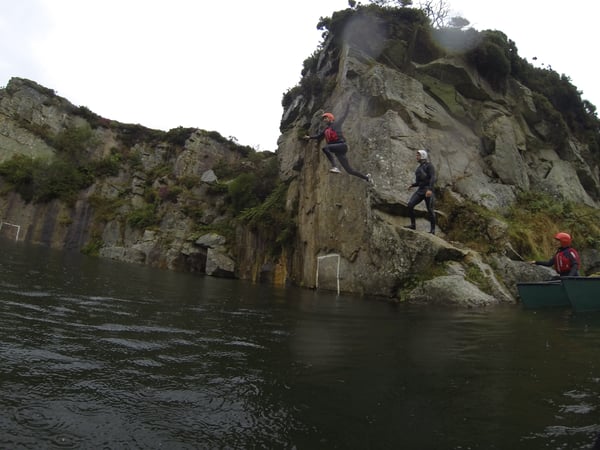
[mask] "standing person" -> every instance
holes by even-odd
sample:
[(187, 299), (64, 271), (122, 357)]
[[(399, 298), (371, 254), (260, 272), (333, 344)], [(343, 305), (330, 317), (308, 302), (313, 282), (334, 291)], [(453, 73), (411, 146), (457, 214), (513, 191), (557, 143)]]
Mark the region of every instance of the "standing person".
[(416, 158), (419, 164), (415, 172), (415, 182), (408, 187), (409, 190), (414, 187), (418, 188), (411, 196), (408, 203), (409, 215), (411, 224), (404, 227), (416, 230), (415, 206), (424, 200), (429, 214), (430, 225), (430, 229), (429, 233), (435, 234), (435, 228), (436, 222), (434, 208), (434, 196), (433, 189), (435, 181), (435, 169), (432, 163), (428, 161), (428, 155), (426, 150), (422, 149), (417, 151)]
[(323, 113), (322, 118), (326, 126), (320, 133), (311, 136), (309, 135), (304, 136), (305, 140), (315, 139), (319, 141), (325, 137), (326, 144), (322, 149), (332, 166), (329, 172), (336, 173), (341, 173), (335, 162), (334, 155), (348, 174), (361, 178), (369, 183), (373, 182), (370, 174), (365, 175), (353, 169), (350, 165), (346, 155), (348, 148), (342, 132), (342, 125), (348, 113), (349, 105), (342, 117), (336, 121), (334, 115), (329, 112)]
[(540, 265), (554, 268), (560, 277), (567, 276), (579, 276), (580, 258), (578, 253), (575, 249), (571, 247), (572, 239), (568, 233), (564, 232), (559, 232), (554, 237), (559, 243), (559, 248), (549, 261), (531, 261), (532, 264)]

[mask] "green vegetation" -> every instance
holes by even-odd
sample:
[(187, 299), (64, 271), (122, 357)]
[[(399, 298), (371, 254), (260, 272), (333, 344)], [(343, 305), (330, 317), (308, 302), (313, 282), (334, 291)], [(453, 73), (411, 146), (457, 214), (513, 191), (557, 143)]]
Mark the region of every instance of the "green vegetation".
[(122, 160), (119, 154), (112, 153), (109, 157), (99, 160), (94, 160), (87, 163), (87, 170), (96, 178), (101, 178), (114, 176), (118, 176), (121, 166), (121, 162)]
[(239, 220), (243, 223), (247, 225), (256, 232), (267, 238), (272, 237), (267, 241), (274, 241), (273, 253), (275, 254), (283, 248), (292, 244), (296, 231), (296, 224), (294, 219), (285, 206), (288, 187), (286, 184), (280, 183), (266, 199), (263, 203), (254, 207), (245, 209), (239, 216)]
[(53, 136), (45, 128), (43, 137), (56, 148), (56, 157), (49, 159), (37, 159), (21, 155), (16, 155), (0, 164), (0, 174), (26, 202), (47, 202), (54, 199), (59, 199), (69, 204), (74, 202), (79, 192), (92, 184), (96, 178), (117, 175), (120, 166), (118, 154), (113, 153), (107, 158), (100, 160), (90, 160), (88, 150), (97, 144), (89, 125), (79, 127), (70, 127)]
[(278, 175), (276, 158), (272, 158), (267, 164), (262, 165), (258, 171), (254, 172), (244, 172), (235, 177), (228, 185), (228, 201), (231, 206), (233, 215), (236, 216), (245, 209), (254, 207), (264, 202), (274, 189), (277, 183), (277, 177)]
[(439, 205), (445, 213), (445, 217), (440, 218), (440, 225), (444, 230), (449, 241), (459, 241), (476, 250), (483, 253), (489, 253), (495, 251), (488, 237), (487, 230), (489, 222), (493, 215), (491, 211), (473, 202), (466, 200), (459, 203), (452, 196), (446, 195), (442, 195), (440, 199)]
[(172, 145), (183, 147), (187, 141), (190, 137), (196, 130), (195, 128), (190, 128), (179, 127), (169, 130), (165, 135), (164, 140), (169, 143), (174, 144)]
[(149, 129), (137, 124), (126, 124), (116, 123), (112, 128), (118, 135), (120, 140), (125, 147), (129, 148), (133, 147), (140, 142), (159, 142), (166, 132), (162, 131)]
[(91, 111), (90, 109), (84, 106), (80, 106), (79, 108), (74, 111), (74, 114), (86, 120), (90, 124), (91, 128), (95, 129), (101, 127), (110, 127), (112, 123), (109, 119), (105, 119)]
[(50, 161), (36, 159), (21, 155), (15, 155), (14, 157), (0, 164), (0, 176), (10, 183), (15, 191), (19, 193), (26, 202), (47, 202), (53, 199), (57, 198), (69, 203), (73, 202), (80, 190), (90, 185), (93, 180), (86, 170), (82, 170), (68, 160), (62, 159), (57, 159)]
[(472, 64), (485, 79), (487, 79), (494, 88), (499, 91), (506, 91), (508, 77), (511, 72), (511, 66), (509, 58), (509, 51), (508, 42), (506, 37), (503, 33), (496, 31), (483, 32), (482, 38), (477, 46), (466, 52), (465, 56), (467, 61)]
[(156, 179), (170, 176), (173, 171), (172, 163), (165, 161), (165, 162), (151, 169), (146, 173), (148, 182), (152, 183), (151, 182)]
[(518, 253), (529, 259), (550, 257), (556, 246), (553, 237), (558, 231), (565, 231), (572, 235), (575, 247), (585, 247), (600, 248), (600, 211), (588, 206), (554, 198), (542, 193), (523, 192), (518, 198), (506, 217), (509, 224), (509, 239)]
[(131, 211), (127, 217), (127, 222), (130, 226), (134, 228), (143, 229), (156, 225), (160, 222), (160, 218), (157, 213), (157, 209), (156, 204), (148, 204), (144, 206), (135, 210)]
[(435, 263), (427, 266), (415, 273), (411, 274), (398, 285), (396, 291), (391, 294), (396, 296), (399, 302), (403, 302), (407, 300), (408, 294), (416, 288), (422, 285), (426, 281), (430, 280), (437, 277), (446, 276), (447, 274), (447, 262), (435, 262)]
[(183, 186), (188, 189), (191, 189), (200, 185), (200, 178), (197, 176), (188, 175), (184, 175), (178, 179), (179, 184)]
[(256, 175), (252, 173), (243, 173), (234, 179), (228, 186), (228, 193), (234, 215), (238, 214), (245, 208), (256, 206), (260, 201), (256, 192), (258, 183), (260, 181)]
[(496, 218), (508, 224), (506, 240), (526, 260), (547, 258), (552, 254), (556, 246), (553, 236), (560, 231), (566, 231), (572, 235), (575, 247), (587, 247), (598, 248), (600, 244), (600, 211), (589, 206), (555, 198), (539, 192), (522, 192), (518, 197), (516, 203), (502, 216), (472, 202), (466, 201), (458, 204), (448, 196), (443, 196), (440, 203), (447, 215), (440, 222), (446, 233), (446, 239), (461, 242), (474, 249), (483, 253), (489, 253), (502, 250), (494, 247), (487, 232), (490, 221)]
[(204, 215), (204, 210), (202, 206), (196, 205), (183, 205), (182, 210), (183, 213), (188, 217), (196, 222), (197, 222), (201, 221)]
[(97, 195), (93, 195), (88, 199), (89, 205), (93, 208), (95, 220), (99, 222), (108, 222), (118, 217), (118, 211), (125, 203), (124, 197), (110, 198)]
[(51, 139), (51, 144), (57, 151), (57, 153), (67, 159), (71, 159), (80, 164), (85, 160), (87, 155), (86, 152), (94, 143), (92, 141), (93, 134), (90, 126), (86, 124), (78, 127), (69, 127), (58, 133)]
[(491, 278), (482, 271), (479, 266), (473, 264), (469, 265), (465, 274), (465, 279), (469, 281), (475, 285), (484, 292), (491, 295), (492, 293), (492, 289)]
[(81, 250), (82, 253), (91, 256), (98, 256), (103, 245), (103, 242), (101, 236), (93, 236), (90, 240)]
[(69, 204), (73, 204), (80, 191), (93, 183), (93, 177), (86, 170), (82, 170), (71, 162), (61, 158), (40, 166), (33, 173), (33, 200), (37, 202), (47, 202), (56, 198), (60, 199)]

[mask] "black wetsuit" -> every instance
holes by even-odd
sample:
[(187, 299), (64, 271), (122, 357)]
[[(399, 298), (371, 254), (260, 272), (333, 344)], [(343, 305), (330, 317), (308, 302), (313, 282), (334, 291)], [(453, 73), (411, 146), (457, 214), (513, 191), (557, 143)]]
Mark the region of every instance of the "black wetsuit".
[[(416, 219), (414, 209), (416, 205), (425, 200), (430, 222), (430, 232), (434, 234), (435, 230), (436, 221), (434, 209), (434, 199), (433, 188), (435, 181), (435, 169), (432, 163), (427, 160), (421, 160), (415, 172), (415, 182), (410, 186), (419, 188), (411, 195), (408, 203), (409, 215), (411, 222), (411, 227), (415, 229)], [(431, 196), (427, 198), (426, 193), (429, 189), (432, 193)]]
[[(350, 165), (346, 155), (348, 150), (348, 147), (344, 138), (342, 130), (342, 125), (348, 113), (348, 108), (343, 116), (338, 120), (331, 123), (317, 135), (311, 136), (308, 138), (319, 140), (326, 138), (326, 144), (322, 149), (332, 166), (332, 167), (336, 167), (334, 155), (347, 173), (355, 176), (367, 181), (369, 181), (367, 176), (353, 169)], [(333, 130), (333, 133), (328, 130)]]

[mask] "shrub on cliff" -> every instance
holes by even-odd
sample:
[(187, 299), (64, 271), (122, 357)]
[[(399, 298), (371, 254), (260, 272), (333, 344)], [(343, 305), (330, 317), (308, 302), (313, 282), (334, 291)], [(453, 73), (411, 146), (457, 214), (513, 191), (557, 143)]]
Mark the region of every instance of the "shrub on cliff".
[(71, 204), (80, 190), (88, 186), (93, 182), (93, 178), (86, 172), (80, 170), (70, 162), (64, 159), (56, 159), (51, 161), (36, 159), (21, 155), (16, 156), (0, 164), (0, 174), (26, 202), (46, 202), (57, 198)]

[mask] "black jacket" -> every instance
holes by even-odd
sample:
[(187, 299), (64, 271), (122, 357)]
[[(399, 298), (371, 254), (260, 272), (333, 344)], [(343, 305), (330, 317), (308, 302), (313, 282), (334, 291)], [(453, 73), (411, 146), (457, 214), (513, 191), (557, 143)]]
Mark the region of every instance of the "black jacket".
[(419, 190), (433, 190), (436, 178), (435, 173), (435, 169), (432, 163), (426, 160), (420, 163), (415, 172), (415, 181), (410, 187), (419, 187)]

